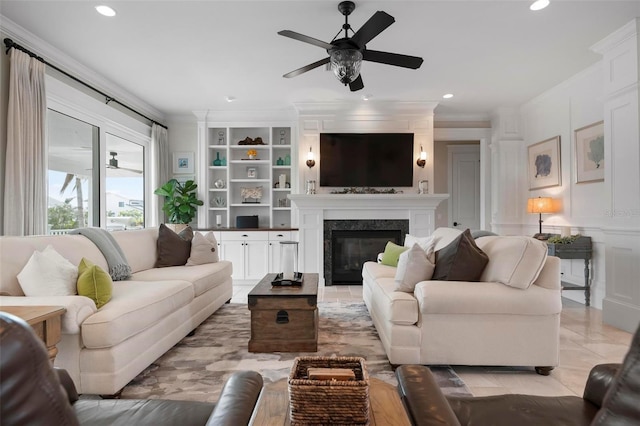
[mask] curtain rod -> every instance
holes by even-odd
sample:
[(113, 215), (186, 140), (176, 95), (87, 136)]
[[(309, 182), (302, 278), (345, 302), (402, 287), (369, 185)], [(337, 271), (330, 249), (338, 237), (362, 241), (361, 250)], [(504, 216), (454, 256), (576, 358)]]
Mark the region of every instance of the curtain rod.
[(75, 81), (96, 92), (105, 97), (105, 100), (107, 105), (111, 102), (117, 103), (119, 105), (153, 123), (158, 125), (168, 130), (168, 127), (152, 119), (117, 100), (91, 85), (70, 74), (42, 58), (29, 50), (18, 44), (9, 38), (5, 38), (4, 43), (6, 47), (6, 53), (7, 55), (12, 47), (27, 54), (31, 57), (39, 61), (61, 73)]

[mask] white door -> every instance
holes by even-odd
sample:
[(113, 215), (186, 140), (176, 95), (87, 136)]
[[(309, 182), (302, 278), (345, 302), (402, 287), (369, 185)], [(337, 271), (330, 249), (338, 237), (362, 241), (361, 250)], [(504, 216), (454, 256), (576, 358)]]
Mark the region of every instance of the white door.
[(449, 145), (448, 150), (449, 189), (449, 227), (461, 229), (480, 229), (480, 145)]

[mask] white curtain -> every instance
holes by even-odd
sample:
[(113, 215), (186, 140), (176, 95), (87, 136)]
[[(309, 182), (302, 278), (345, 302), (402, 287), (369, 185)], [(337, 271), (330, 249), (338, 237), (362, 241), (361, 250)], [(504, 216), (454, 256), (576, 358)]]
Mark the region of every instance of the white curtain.
[[(161, 186), (169, 180), (170, 161), (169, 150), (168, 133), (167, 129), (153, 122), (151, 134), (151, 142), (154, 160), (154, 167), (153, 190)], [(164, 201), (164, 197), (153, 195), (153, 203), (152, 208), (155, 213), (153, 216), (155, 221), (152, 225), (156, 226), (165, 222), (165, 217), (162, 208)]]
[(10, 65), (9, 96), (7, 122), (7, 143), (5, 173), (4, 204), (4, 234), (9, 235), (38, 235), (45, 234), (47, 229), (47, 191), (46, 162), (47, 154), (45, 144), (46, 116), (45, 64), (14, 48), (10, 53)]

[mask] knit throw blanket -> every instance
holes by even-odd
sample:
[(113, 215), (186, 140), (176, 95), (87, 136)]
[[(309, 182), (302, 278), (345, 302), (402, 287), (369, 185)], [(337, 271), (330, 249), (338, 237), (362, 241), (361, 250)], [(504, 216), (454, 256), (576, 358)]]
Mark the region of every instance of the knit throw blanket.
[(95, 244), (103, 254), (108, 264), (110, 277), (115, 281), (125, 280), (131, 277), (131, 268), (126, 261), (123, 251), (117, 242), (109, 232), (100, 228), (91, 227), (75, 229), (69, 232), (71, 234), (79, 234), (85, 236)]

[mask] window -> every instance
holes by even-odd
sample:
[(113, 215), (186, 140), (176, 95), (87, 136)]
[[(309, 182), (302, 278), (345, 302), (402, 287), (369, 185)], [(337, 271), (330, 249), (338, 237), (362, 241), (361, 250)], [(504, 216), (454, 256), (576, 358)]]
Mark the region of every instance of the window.
[(107, 220), (105, 228), (115, 230), (144, 228), (144, 196), (145, 192), (144, 155), (144, 147), (121, 137), (108, 133), (106, 133), (106, 153), (109, 157), (106, 166), (106, 214)]
[(97, 150), (99, 129), (95, 126), (52, 110), (48, 110), (48, 204), (48, 225), (49, 233), (54, 234), (66, 233), (70, 229), (89, 226), (97, 226), (99, 219), (96, 208), (97, 202), (92, 201), (92, 194), (96, 193), (99, 174), (97, 169), (93, 167), (94, 155)]
[(149, 165), (150, 126), (116, 110), (90, 97), (55, 79), (48, 76), (47, 85), (48, 206), (48, 225), (50, 234), (68, 233), (70, 229), (88, 226), (100, 227), (111, 230), (140, 228), (154, 221), (151, 212), (147, 212), (152, 191), (147, 174), (151, 169)]

